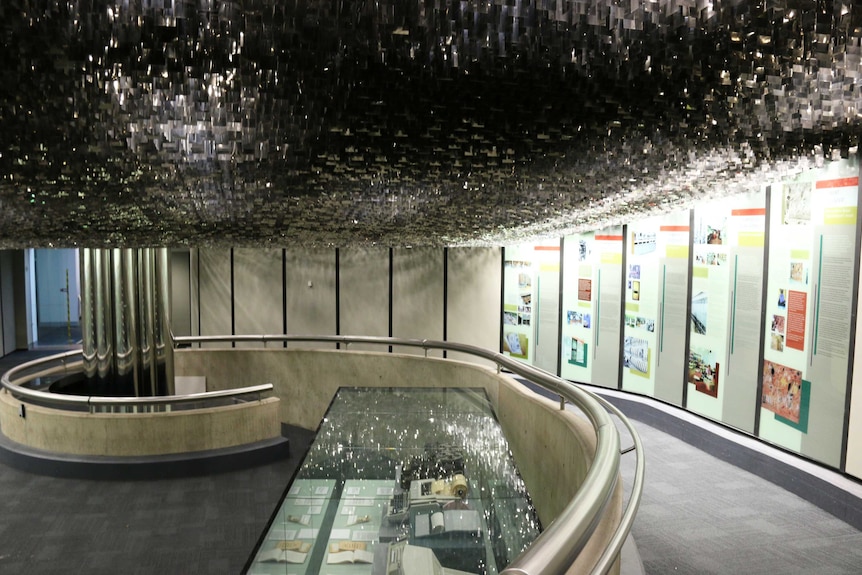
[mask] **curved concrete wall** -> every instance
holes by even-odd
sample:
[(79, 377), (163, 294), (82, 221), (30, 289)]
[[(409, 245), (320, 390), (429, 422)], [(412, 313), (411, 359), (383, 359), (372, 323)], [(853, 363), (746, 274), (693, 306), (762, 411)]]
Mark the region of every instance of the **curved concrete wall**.
[(253, 443), (281, 436), (281, 429), (278, 409), (279, 399), (272, 397), (253, 402), (194, 410), (156, 413), (110, 414), (67, 411), (26, 404), (25, 418), (19, 416), (20, 402), (4, 389), (0, 394), (0, 423), (4, 435), (11, 440), (32, 448), (58, 453), (79, 455), (114, 456), (142, 456), (205, 451)]
[[(543, 525), (549, 525), (575, 495), (587, 473), (595, 451), (595, 434), (589, 422), (570, 411), (561, 411), (558, 404), (537, 395), (510, 378), (485, 367), (450, 360), (384, 353), (314, 350), (259, 349), (179, 349), (174, 357), (177, 376), (206, 376), (207, 392), (271, 382), (280, 401), (281, 421), (308, 429), (316, 429), (339, 387), (483, 387), (494, 407)], [(608, 512), (570, 573), (587, 573), (606, 545), (620, 519), (622, 504), (621, 487), (617, 485)]]
[(176, 351), (176, 376), (206, 376), (207, 391), (218, 391), (251, 385), (246, 382), (272, 383), (277, 397), (281, 400), (280, 413), (282, 422), (312, 430), (317, 428), (336, 392), (341, 386), (378, 387), (482, 387), (486, 389), (492, 402), (496, 405), (498, 379), (493, 371), (474, 365), (439, 359), (368, 352), (346, 352), (333, 350), (293, 350), (281, 348), (261, 349), (189, 349)]
[[(571, 411), (560, 411), (559, 402), (550, 401), (505, 377), (506, 381), (499, 386), (499, 398), (495, 408), (511, 449), (543, 525), (547, 526), (574, 497), (588, 472), (596, 447), (595, 431), (587, 420)], [(621, 518), (622, 502), (622, 487), (619, 481), (613, 492), (607, 513), (598, 526), (593, 536), (568, 573), (581, 574), (590, 572), (612, 535)], [(613, 572), (619, 571), (618, 561)]]

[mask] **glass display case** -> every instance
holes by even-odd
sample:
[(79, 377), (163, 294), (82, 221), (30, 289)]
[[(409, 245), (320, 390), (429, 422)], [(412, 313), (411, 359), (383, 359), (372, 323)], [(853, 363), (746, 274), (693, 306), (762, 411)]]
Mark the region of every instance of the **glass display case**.
[(416, 574), (433, 573), (495, 575), (533, 542), (542, 529), (483, 388), (340, 388), (321, 425), (317, 437), (257, 547), (248, 572), (257, 575), (322, 573), (329, 574)]

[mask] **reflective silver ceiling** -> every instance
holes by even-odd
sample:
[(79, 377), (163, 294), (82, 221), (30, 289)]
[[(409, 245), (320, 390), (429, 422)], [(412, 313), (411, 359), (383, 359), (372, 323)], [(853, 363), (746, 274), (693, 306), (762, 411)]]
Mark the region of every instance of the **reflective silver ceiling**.
[(290, 245), (303, 244), (455, 245), (513, 242), (533, 234), (556, 234), (623, 221), (631, 211), (666, 210), (696, 198), (746, 190), (773, 175), (850, 152), (858, 145), (862, 104), (862, 5), (853, 1), (605, 0), (364, 0), (1, 0), (0, 13), (0, 246)]

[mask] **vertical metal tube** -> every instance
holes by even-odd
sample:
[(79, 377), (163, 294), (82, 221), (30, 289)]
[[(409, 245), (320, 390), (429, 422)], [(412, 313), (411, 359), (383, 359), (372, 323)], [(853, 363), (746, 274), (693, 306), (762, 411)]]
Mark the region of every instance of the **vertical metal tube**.
[(95, 250), (94, 264), (95, 322), (97, 377), (101, 380), (105, 381), (109, 379), (113, 361), (112, 355), (111, 316), (110, 263), (110, 252), (106, 250)]
[(159, 357), (162, 367), (160, 371), (162, 375), (160, 390), (160, 394), (173, 395), (174, 388), (173, 339), (171, 329), (171, 291), (170, 252), (168, 248), (161, 248), (156, 251), (156, 262), (158, 302), (157, 309), (158, 320), (157, 324), (158, 330), (157, 340), (160, 353)]
[(125, 326), (130, 356), (131, 382), (135, 396), (140, 396), (141, 372), (140, 351), (138, 329), (138, 298), (137, 251), (132, 249), (124, 249), (121, 256), (122, 260), (122, 271), (124, 288), (123, 293), (123, 304), (125, 315)]
[(141, 336), (142, 363), (145, 383), (141, 394), (152, 395), (158, 395), (158, 370), (157, 365), (155, 331), (154, 327), (155, 321), (154, 279), (153, 250), (149, 248), (143, 248), (140, 254), (142, 307)]
[(171, 289), (170, 266), (170, 253), (167, 248), (145, 249), (82, 249), (80, 264), (84, 369), (87, 377), (105, 389), (99, 392), (145, 396), (170, 394), (174, 392), (173, 341), (170, 322)]
[(131, 350), (128, 335), (126, 321), (127, 307), (124, 294), (125, 284), (122, 264), (121, 249), (111, 249), (112, 266), (110, 271), (112, 279), (112, 300), (114, 304), (113, 325), (115, 365), (114, 376), (118, 380), (116, 384), (129, 377), (131, 370)]
[(94, 250), (85, 248), (80, 251), (80, 257), (79, 261), (81, 281), (81, 315), (83, 368), (85, 377), (91, 379), (96, 375), (97, 369), (95, 342), (94, 291), (95, 281), (93, 267)]

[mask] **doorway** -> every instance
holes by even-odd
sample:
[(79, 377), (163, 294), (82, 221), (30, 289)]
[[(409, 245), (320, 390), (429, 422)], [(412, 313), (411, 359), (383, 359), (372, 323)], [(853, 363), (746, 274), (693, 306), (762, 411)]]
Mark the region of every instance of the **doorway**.
[(33, 249), (32, 254), (33, 259), (31, 284), (34, 290), (33, 297), (35, 304), (33, 309), (34, 347), (67, 346), (78, 345), (81, 341), (78, 249)]

